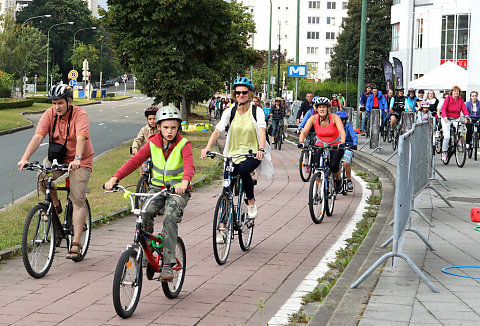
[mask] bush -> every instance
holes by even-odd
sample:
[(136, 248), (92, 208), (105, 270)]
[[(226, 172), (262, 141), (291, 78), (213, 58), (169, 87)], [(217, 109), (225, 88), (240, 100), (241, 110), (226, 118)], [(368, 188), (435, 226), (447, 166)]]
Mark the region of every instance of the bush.
[(39, 96), (41, 97), (35, 96), (31, 96), (33, 97), (29, 97), (29, 100), (31, 100), (35, 103), (49, 103), (52, 101), (47, 98), (49, 97), (44, 96)]
[(115, 93), (107, 93), (107, 97), (115, 97)]
[(28, 99), (26, 100), (4, 99), (6, 100), (0, 101), (0, 109), (10, 109), (14, 108), (27, 107), (33, 105), (33, 100)]
[(3, 72), (0, 71), (0, 97), (3, 98), (7, 98), (11, 96), (11, 89), (13, 81), (13, 75)]
[(42, 92), (46, 91), (46, 86), (45, 84), (41, 84), (37, 83), (37, 92)]

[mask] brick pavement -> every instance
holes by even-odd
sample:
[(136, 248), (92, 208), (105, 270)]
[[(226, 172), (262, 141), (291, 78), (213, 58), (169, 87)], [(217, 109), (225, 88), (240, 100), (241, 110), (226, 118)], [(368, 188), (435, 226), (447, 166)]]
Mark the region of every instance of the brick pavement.
[[(310, 218), (307, 205), (308, 184), (301, 181), (298, 174), (298, 151), (292, 144), (285, 144), (283, 151), (273, 151), (275, 177), (269, 181), (261, 178), (256, 189), (257, 204), (260, 208), (250, 252), (242, 252), (235, 238), (227, 264), (217, 266), (212, 253), (212, 218), (216, 199), (222, 186), (217, 182), (194, 193), (186, 209), (184, 218), (179, 227), (179, 234), (184, 240), (187, 250), (187, 271), (184, 286), (178, 298), (171, 300), (164, 296), (159, 282), (144, 280), (140, 302), (134, 315), (126, 321), (116, 316), (112, 303), (111, 290), (114, 270), (121, 251), (132, 242), (135, 220), (132, 216), (117, 220), (94, 231), (90, 248), (85, 261), (74, 263), (65, 259), (65, 248), (57, 252), (52, 268), (44, 278), (38, 280), (30, 278), (24, 269), (21, 258), (11, 259), (0, 265), (0, 324), (26, 325), (31, 323), (51, 325), (220, 325), (257, 325), (266, 324), (288, 298), (305, 277), (318, 263), (349, 221), (361, 198), (361, 188), (357, 183), (355, 193), (336, 198), (334, 216), (325, 218), (320, 225), (314, 225)], [(155, 226), (156, 230), (161, 229), (161, 219), (157, 218)], [(106, 198), (119, 194), (105, 194)]]

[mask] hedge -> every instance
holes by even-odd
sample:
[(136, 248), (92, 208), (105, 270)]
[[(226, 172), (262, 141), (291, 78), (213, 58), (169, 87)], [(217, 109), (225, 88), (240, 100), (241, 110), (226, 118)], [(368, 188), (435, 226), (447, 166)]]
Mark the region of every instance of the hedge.
[(52, 101), (47, 98), (49, 97), (44, 96), (38, 96), (40, 97), (34, 96), (33, 96), (28, 99), (32, 100), (35, 103), (49, 103)]
[(33, 105), (33, 101), (29, 99), (25, 100), (12, 100), (0, 101), (0, 109), (10, 109), (24, 107), (32, 106)]
[(107, 97), (114, 97), (117, 95), (114, 93), (107, 93)]

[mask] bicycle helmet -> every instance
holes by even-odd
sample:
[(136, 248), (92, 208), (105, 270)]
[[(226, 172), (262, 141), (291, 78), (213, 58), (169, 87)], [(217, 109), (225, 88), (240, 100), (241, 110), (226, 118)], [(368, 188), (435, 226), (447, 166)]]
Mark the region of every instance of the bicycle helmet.
[(348, 115), (345, 111), (341, 110), (340, 110), (335, 113), (335, 114), (339, 116), (342, 120), (344, 119), (348, 119)]
[(369, 88), (368, 87), (372, 88), (372, 85), (369, 83), (365, 85), (365, 88)]
[(169, 120), (173, 119), (179, 121), (181, 124), (183, 120), (182, 120), (180, 113), (180, 112), (176, 107), (172, 106), (164, 106), (157, 111), (156, 116), (156, 121), (157, 125), (160, 121)]
[(418, 92), (418, 94), (423, 94), (426, 92), (422, 89), (421, 88)]
[(425, 107), (430, 107), (430, 103), (428, 101), (424, 100), (425, 101), (421, 101), (420, 105), (422, 108)]
[(282, 99), (279, 97), (277, 97), (273, 100), (276, 102), (281, 102)]
[(337, 94), (332, 94), (332, 98), (337, 98)]
[(65, 98), (68, 102), (68, 98), (73, 98), (73, 90), (71, 86), (64, 84), (59, 84), (51, 87), (48, 94), (48, 99), (52, 100), (53, 99)]
[(315, 103), (315, 107), (316, 107), (320, 105), (327, 105), (325, 106), (330, 107), (330, 100), (328, 98), (324, 97), (319, 97)]
[(396, 91), (402, 91), (405, 89), (401, 86), (397, 86), (396, 89)]
[(156, 115), (157, 111), (158, 111), (158, 107), (154, 106), (153, 106), (146, 108), (144, 112), (145, 117), (149, 118), (147, 117), (150, 115)]
[(314, 104), (320, 97), (318, 96), (313, 97), (313, 100), (312, 100)]
[(409, 88), (408, 90), (409, 94), (410, 92), (414, 92), (415, 94), (415, 89), (413, 88)]
[(245, 77), (238, 77), (234, 82), (232, 86), (234, 90), (237, 86), (246, 86), (249, 90), (254, 91), (254, 86), (251, 80)]

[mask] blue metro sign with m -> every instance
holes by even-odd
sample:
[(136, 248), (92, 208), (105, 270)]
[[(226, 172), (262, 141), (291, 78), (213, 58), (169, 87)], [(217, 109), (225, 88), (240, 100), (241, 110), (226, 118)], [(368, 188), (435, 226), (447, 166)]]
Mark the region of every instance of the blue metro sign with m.
[(288, 68), (288, 77), (305, 77), (307, 74), (307, 66), (305, 65), (289, 65)]

